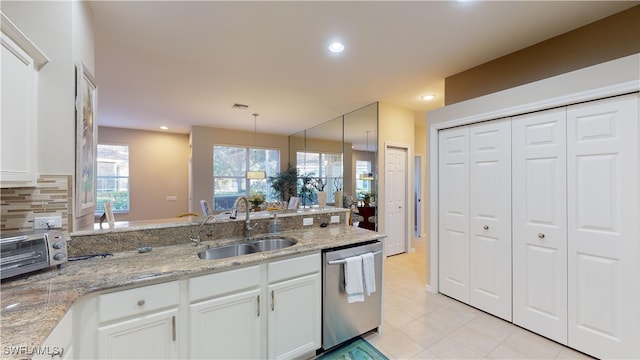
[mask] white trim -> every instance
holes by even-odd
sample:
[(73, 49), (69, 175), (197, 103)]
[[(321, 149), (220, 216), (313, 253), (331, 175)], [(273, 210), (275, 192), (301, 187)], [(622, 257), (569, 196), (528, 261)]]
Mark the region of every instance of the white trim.
[(34, 61), (35, 69), (39, 70), (51, 60), (26, 36), (5, 14), (0, 11), (0, 31), (5, 34), (26, 52)]
[[(564, 74), (452, 105), (427, 113), (427, 124), (429, 124), (430, 188), (430, 259), (429, 288), (435, 293), (439, 292), (438, 225), (438, 131), (447, 128), (518, 115), (550, 108), (558, 107), (633, 92), (640, 91), (640, 53)], [(540, 99), (540, 94), (551, 93), (558, 88), (565, 89), (570, 88), (575, 91)], [(593, 87), (593, 82), (612, 77), (616, 82)], [(501, 109), (498, 104), (513, 104)], [(521, 103), (514, 105), (514, 98)], [(597, 79), (592, 82), (583, 79)], [(474, 108), (481, 112), (475, 113)]]

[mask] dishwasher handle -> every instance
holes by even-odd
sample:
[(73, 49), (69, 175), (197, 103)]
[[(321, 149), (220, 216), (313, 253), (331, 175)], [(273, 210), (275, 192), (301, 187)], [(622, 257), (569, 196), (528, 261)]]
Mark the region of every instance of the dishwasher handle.
[[(340, 260), (336, 260), (328, 261), (327, 264), (330, 265), (334, 265), (346, 263), (346, 259), (338, 259)], [(381, 254), (382, 252), (382, 250), (380, 250), (373, 252), (373, 255)]]

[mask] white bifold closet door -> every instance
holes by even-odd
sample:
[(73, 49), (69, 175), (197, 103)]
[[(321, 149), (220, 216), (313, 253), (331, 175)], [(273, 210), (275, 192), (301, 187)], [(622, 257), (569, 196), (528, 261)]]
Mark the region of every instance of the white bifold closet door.
[(502, 119), (470, 125), (470, 288), (470, 305), (509, 321), (512, 319), (511, 222), (511, 119)]
[(511, 129), (509, 118), (440, 131), (439, 136), (439, 223), (440, 292), (507, 320), (511, 320)]
[(566, 107), (516, 117), (512, 119), (513, 217), (513, 323), (567, 345), (567, 277), (566, 178)]
[(439, 292), (469, 304), (469, 145), (469, 126), (448, 129), (439, 131), (439, 192)]
[(596, 357), (609, 358), (640, 358), (640, 302), (639, 175), (638, 143), (639, 133), (639, 102), (637, 93), (630, 95), (570, 106), (567, 111), (568, 247), (568, 337), (569, 345)]

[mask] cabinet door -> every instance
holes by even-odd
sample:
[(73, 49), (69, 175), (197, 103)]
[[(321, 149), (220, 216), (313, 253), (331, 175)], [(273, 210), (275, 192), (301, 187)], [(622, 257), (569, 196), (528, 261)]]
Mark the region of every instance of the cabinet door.
[(98, 349), (99, 358), (104, 359), (178, 359), (177, 327), (178, 313), (177, 308), (170, 310), (148, 314), (135, 318), (118, 322), (111, 325), (103, 326), (98, 329), (99, 344)]
[(464, 302), (469, 303), (469, 144), (469, 127), (441, 130), (439, 134), (439, 190), (438, 194), (439, 212), (439, 289), (442, 293)]
[(640, 299), (639, 256), (640, 248), (638, 221), (639, 217), (638, 136), (639, 108), (638, 94), (625, 96), (570, 106), (567, 113), (568, 211), (568, 271), (569, 345), (600, 358), (639, 358), (640, 322), (638, 318)]
[(190, 347), (189, 359), (261, 359), (260, 298), (260, 289), (256, 289), (239, 292), (196, 303), (190, 305)]
[(268, 287), (269, 296), (268, 339), (268, 359), (296, 358), (321, 348), (321, 285), (320, 272), (273, 284)]
[(517, 117), (512, 120), (513, 216), (513, 323), (567, 345), (567, 241), (566, 218), (566, 107)]
[(32, 57), (6, 35), (1, 33), (2, 41), (0, 45), (1, 57), (1, 91), (0, 140), (0, 177), (2, 181), (2, 187), (15, 186), (36, 185), (37, 135), (36, 131), (37, 119), (37, 73)]
[(470, 222), (470, 270), (470, 288), (469, 303), (473, 306), (509, 321), (511, 320), (512, 291), (511, 280), (511, 130), (510, 118), (477, 124), (470, 126), (469, 148), (470, 162), (469, 218)]

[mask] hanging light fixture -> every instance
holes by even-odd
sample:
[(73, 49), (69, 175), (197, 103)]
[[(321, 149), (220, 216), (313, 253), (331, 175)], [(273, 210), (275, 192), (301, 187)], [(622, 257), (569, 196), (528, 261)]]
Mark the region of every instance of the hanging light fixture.
[[(266, 173), (265, 171), (257, 170), (251, 170), (251, 168), (249, 168), (249, 169), (246, 173), (246, 178), (252, 180), (256, 180), (265, 179), (266, 177)], [(254, 155), (254, 160), (253, 162), (255, 165), (256, 161), (256, 151), (255, 147), (256, 145), (257, 123), (257, 119), (258, 113), (253, 113), (254, 119), (254, 147), (253, 151)]]
[[(359, 177), (360, 180), (374, 180), (374, 177), (372, 172), (368, 172), (370, 173), (361, 173)], [(368, 137), (370, 132), (368, 129), (366, 132), (366, 150), (368, 153)]]

